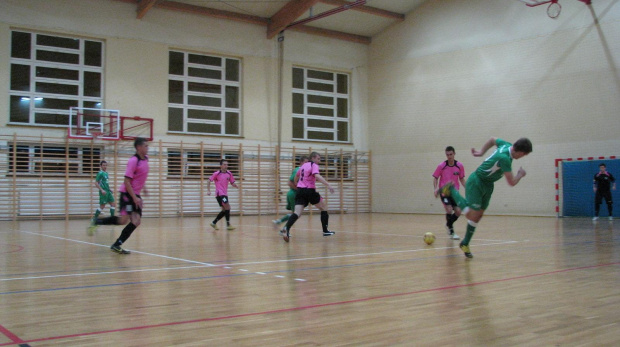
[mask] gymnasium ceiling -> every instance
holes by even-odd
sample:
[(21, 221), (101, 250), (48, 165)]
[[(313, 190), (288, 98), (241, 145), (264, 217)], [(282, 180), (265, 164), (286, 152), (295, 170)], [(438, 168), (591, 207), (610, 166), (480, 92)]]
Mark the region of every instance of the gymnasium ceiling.
[(371, 43), (371, 38), (393, 24), (403, 21), (407, 13), (411, 12), (427, 0), (287, 0), (177, 0), (173, 1), (163, 0), (116, 0), (136, 4), (136, 18), (141, 19), (148, 17), (150, 11), (156, 10), (175, 11), (189, 13), (199, 16), (205, 16), (260, 25), (265, 27), (265, 36), (270, 39), (275, 37), (282, 29), (304, 32), (308, 34), (334, 38), (342, 40), (366, 44)]

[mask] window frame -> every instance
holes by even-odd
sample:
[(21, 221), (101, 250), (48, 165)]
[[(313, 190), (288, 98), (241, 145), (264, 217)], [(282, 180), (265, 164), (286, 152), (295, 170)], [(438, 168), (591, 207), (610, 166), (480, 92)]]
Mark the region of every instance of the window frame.
[[(200, 180), (202, 178), (206, 180), (216, 171), (220, 168), (219, 162), (222, 158), (228, 160), (229, 164), (228, 170), (231, 171), (236, 180), (240, 180), (240, 153), (232, 151), (225, 151), (223, 154), (219, 151), (202, 151), (202, 160), (200, 160), (201, 151), (197, 149), (178, 149), (172, 148), (167, 150), (167, 179), (177, 180), (182, 179)], [(202, 165), (202, 171), (199, 169)]]
[[(219, 55), (192, 52), (176, 49), (169, 49), (168, 73), (168, 127), (167, 132), (173, 134), (183, 134), (209, 136), (242, 137), (243, 132), (242, 121), (243, 102), (242, 77), (242, 62), (241, 58)], [(173, 94), (170, 87), (173, 82), (182, 83), (182, 102), (172, 102)], [(220, 78), (194, 76), (190, 76), (190, 68), (195, 71), (220, 72)], [(177, 73), (171, 73), (172, 70), (179, 71), (179, 66), (173, 66), (172, 54), (183, 54), (182, 75)], [(203, 84), (207, 88), (218, 86), (221, 92), (217, 93), (205, 91), (189, 90), (192, 85), (196, 87)], [(227, 105), (229, 88), (236, 89), (236, 107)], [(209, 64), (189, 61), (191, 57), (207, 60), (220, 59), (219, 66)], [(227, 66), (229, 62), (236, 62), (236, 74), (237, 80), (229, 80), (228, 72), (235, 72)], [(208, 103), (219, 99), (219, 105), (197, 105), (198, 100)], [(178, 129), (178, 122), (171, 123), (173, 117), (179, 118), (179, 114), (172, 114), (180, 111), (181, 129)], [(192, 125), (196, 127), (200, 126), (204, 127), (206, 131), (197, 131), (189, 129)], [(228, 132), (228, 127), (234, 127), (234, 122), (232, 118), (236, 118), (236, 132)], [(219, 132), (207, 130), (211, 127), (219, 127)], [(216, 113), (220, 113), (218, 119), (211, 119)], [(190, 103), (191, 97), (195, 100), (194, 104)], [(191, 111), (198, 115), (191, 117)], [(204, 118), (198, 118), (201, 112)]]
[[(67, 175), (74, 177), (91, 177), (99, 171), (99, 161), (104, 160), (105, 146), (89, 146), (71, 145), (67, 147), (61, 144), (53, 143), (16, 143), (17, 152), (15, 164), (13, 161), (15, 151), (13, 143), (8, 145), (8, 151), (7, 155), (8, 165), (7, 175), (32, 176), (59, 177)], [(91, 150), (90, 154), (84, 153)], [(68, 166), (70, 171), (66, 172)]]
[[(339, 72), (299, 66), (292, 66), (292, 107), (291, 111), (292, 127), (292, 140), (331, 143), (352, 143), (351, 134), (351, 73)], [(333, 86), (333, 91), (320, 91), (309, 87), (310, 82), (318, 86)], [(346, 100), (346, 117), (339, 116), (339, 100)], [(311, 136), (310, 133), (322, 134), (332, 134), (334, 139), (323, 139)], [(339, 77), (346, 77), (345, 92), (339, 91)], [(346, 124), (346, 134), (341, 135), (346, 139), (340, 139), (339, 124)], [(310, 74), (321, 75), (332, 75), (332, 80), (309, 76)], [(297, 127), (300, 121), (303, 122), (303, 136), (299, 136), (300, 131)], [(300, 69), (303, 78), (302, 86), (299, 86), (298, 74)], [(332, 122), (332, 128), (318, 125), (326, 122)], [(332, 98), (332, 104), (322, 103), (317, 100), (326, 100)], [(331, 116), (316, 114), (324, 111), (331, 112)], [(298, 99), (300, 95), (303, 99), (300, 108)], [(310, 99), (315, 99), (313, 103)], [(314, 110), (314, 115), (310, 110)]]
[[(9, 54), (9, 120), (8, 124), (24, 126), (39, 126), (65, 128), (69, 126), (69, 107), (103, 107), (105, 86), (105, 40), (52, 33), (43, 33), (29, 30), (11, 29), (11, 46)], [(13, 68), (18, 66), (26, 66), (28, 70), (28, 90), (13, 89)], [(29, 58), (13, 56), (19, 52), (14, 52), (14, 48), (20, 44), (14, 42), (16, 36), (25, 34), (29, 35), (30, 43), (28, 50)], [(77, 63), (44, 60), (38, 57), (39, 52), (45, 52), (49, 54), (62, 54), (77, 56)], [(70, 48), (39, 43), (39, 38), (44, 41), (44, 37), (61, 40), (74, 40), (79, 43), (77, 48)], [(88, 65), (90, 49), (94, 47), (91, 43), (101, 46), (94, 51), (98, 58), (98, 65)], [(45, 69), (50, 73), (54, 71), (60, 75), (54, 77), (37, 76), (37, 72), (42, 73)], [(87, 87), (92, 82), (98, 96), (89, 96)], [(62, 70), (66, 73), (75, 72), (78, 79), (73, 79), (62, 75)], [(76, 88), (76, 93), (66, 93), (70, 88)], [(38, 87), (48, 89), (45, 91), (37, 91)], [(52, 104), (45, 107), (46, 100)], [(64, 102), (66, 108), (61, 107)], [(43, 119), (37, 122), (38, 117)], [(23, 118), (28, 121), (19, 120)], [(44, 120), (53, 120), (54, 122)]]

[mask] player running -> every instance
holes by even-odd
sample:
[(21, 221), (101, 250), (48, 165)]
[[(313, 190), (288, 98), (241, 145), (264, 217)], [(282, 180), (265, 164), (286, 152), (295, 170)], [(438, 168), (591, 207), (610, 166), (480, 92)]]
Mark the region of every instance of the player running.
[(497, 138), (493, 137), (484, 143), (481, 150), (471, 149), (472, 156), (479, 157), (485, 154), (487, 150), (494, 146), (498, 147), (468, 178), (466, 184), (466, 198), (462, 197), (450, 181), (440, 189), (440, 194), (452, 196), (467, 218), (468, 222), (465, 236), (459, 245), (467, 258), (473, 258), (469, 244), (477, 226), (489, 204), (494, 187), (494, 183), (504, 176), (509, 186), (515, 186), (526, 175), (526, 171), (520, 168), (515, 176), (512, 172), (512, 160), (521, 158), (532, 152), (532, 142), (526, 138), (521, 138), (513, 144)]

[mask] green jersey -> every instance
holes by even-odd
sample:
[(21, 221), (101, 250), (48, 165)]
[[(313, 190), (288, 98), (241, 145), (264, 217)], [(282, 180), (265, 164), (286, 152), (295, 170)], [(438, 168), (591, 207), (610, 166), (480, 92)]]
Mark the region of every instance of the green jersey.
[(109, 179), (108, 173), (105, 171), (101, 170), (97, 175), (95, 181), (98, 183), (102, 190), (109, 192), (111, 192), (110, 190), (108, 181)]
[[(296, 167), (293, 171), (289, 179), (290, 181), (294, 183), (295, 179), (295, 175), (296, 176), (298, 171), (300, 168), (301, 167)], [(293, 190), (292, 188), (291, 190)]]
[(476, 173), (482, 182), (492, 183), (502, 178), (505, 172), (511, 172), (512, 159), (510, 151), (512, 144), (500, 139), (496, 140), (497, 149), (477, 168)]

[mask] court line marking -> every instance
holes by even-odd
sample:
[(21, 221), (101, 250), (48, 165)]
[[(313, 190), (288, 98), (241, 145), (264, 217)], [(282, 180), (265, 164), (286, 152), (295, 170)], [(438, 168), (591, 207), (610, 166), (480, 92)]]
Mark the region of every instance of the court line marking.
[[(365, 234), (375, 235), (380, 236), (389, 236), (410, 237), (414, 238), (423, 237), (423, 233), (419, 235), (396, 234), (392, 233), (374, 232), (353, 231), (343, 230), (336, 230), (336, 233)], [(237, 225), (240, 227), (268, 228), (279, 231), (281, 228), (275, 228), (270, 226), (254, 225)], [(488, 241), (492, 242), (501, 241), (506, 241), (504, 240), (488, 239), (484, 239), (476, 238), (477, 241)], [(293, 230), (313, 231), (317, 231), (317, 229), (301, 228), (296, 228)], [(451, 239), (447, 236), (436, 236), (437, 239)], [(434, 232), (435, 234), (440, 232)], [(447, 233), (446, 231), (443, 232)], [(240, 232), (243, 233), (243, 231)]]
[[(458, 247), (435, 247), (431, 248), (427, 248), (379, 252), (363, 253), (348, 254), (328, 256), (299, 258), (291, 259), (283, 259), (262, 261), (219, 264), (218, 265), (179, 258), (171, 257), (145, 252), (130, 250), (135, 253), (149, 255), (180, 261), (185, 261), (190, 263), (199, 264), (198, 266), (170, 267), (147, 269), (126, 270), (116, 271), (110, 271), (94, 273), (81, 273), (60, 275), (38, 276), (32, 276), (0, 279), (0, 282), (4, 281), (25, 280), (49, 278), (91, 276), (121, 273), (163, 271), (181, 269), (185, 269), (209, 267), (221, 267), (225, 269), (234, 269), (233, 267), (244, 265), (257, 265), (303, 261), (319, 260), (343, 258), (356, 257), (363, 257), (376, 255), (380, 255), (426, 251), (437, 250), (453, 249)], [(41, 236), (95, 246), (105, 247), (109, 246), (89, 242), (33, 232), (25, 231), (19, 231), (24, 233)], [(505, 242), (490, 243), (479, 245), (475, 245), (477, 247), (497, 245), (514, 243), (518, 243), (521, 241), (503, 241)]]
[[(594, 265), (563, 269), (541, 273), (537, 273), (513, 277), (470, 283), (425, 289), (407, 292), (393, 293), (362, 298), (343, 301), (330, 302), (319, 304), (291, 307), (267, 311), (244, 313), (233, 315), (204, 318), (182, 321), (176, 321), (164, 323), (98, 331), (56, 336), (52, 336), (29, 340), (23, 340), (19, 342), (26, 343), (48, 341), (88, 336), (101, 335), (105, 334), (165, 327), (181, 325), (233, 319), (298, 311), (316, 309), (320, 308), (379, 300), (411, 295), (470, 287), (524, 279), (536, 277), (552, 275), (574, 271), (584, 270), (610, 266), (620, 265), (620, 261), (614, 263), (598, 264)], [(14, 342), (0, 344), (0, 346), (5, 346), (14, 345)]]

